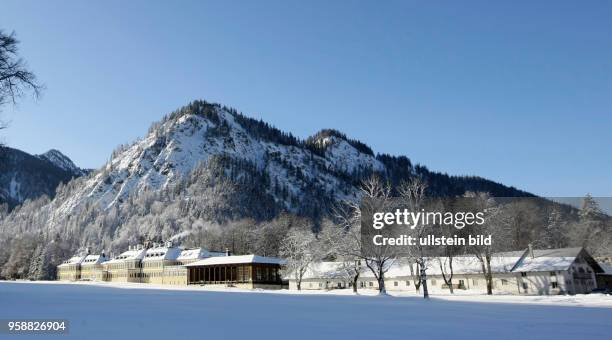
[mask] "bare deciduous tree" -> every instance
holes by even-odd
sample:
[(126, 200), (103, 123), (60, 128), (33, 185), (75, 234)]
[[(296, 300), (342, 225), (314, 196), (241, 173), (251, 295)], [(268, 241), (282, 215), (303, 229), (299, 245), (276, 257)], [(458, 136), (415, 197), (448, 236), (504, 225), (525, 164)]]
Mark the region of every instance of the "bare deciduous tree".
[[(475, 210), (482, 211), (486, 211), (485, 220), (482, 225), (474, 225), (471, 232), (477, 235), (493, 235), (492, 237), (499, 240), (507, 240), (512, 239), (514, 232), (512, 228), (513, 224), (513, 217), (511, 214), (513, 209), (504, 210), (504, 207), (499, 205), (488, 193), (473, 193), (469, 192), (464, 196), (472, 197)], [(492, 261), (494, 253), (500, 250), (504, 250), (504, 242), (497, 242), (493, 241), (490, 245), (483, 244), (471, 245), (468, 250), (471, 253), (477, 258), (481, 265), (481, 270), (487, 283), (487, 295), (493, 295), (493, 274)]]
[[(23, 59), (18, 56), (18, 50), (17, 46), (19, 42), (16, 38), (15, 33), (6, 34), (0, 29), (0, 107), (8, 102), (16, 103), (18, 98), (23, 95), (26, 91), (31, 90), (35, 97), (38, 97), (42, 89), (42, 85), (38, 83), (34, 74), (26, 68), (27, 66)], [(0, 131), (8, 126), (5, 122), (0, 120)], [(0, 159), (6, 155), (2, 151), (3, 145), (0, 141)]]
[(354, 224), (353, 215), (344, 205), (340, 205), (334, 208), (334, 212), (336, 219), (341, 222), (337, 224), (332, 222), (324, 223), (322, 231), (319, 233), (319, 237), (329, 245), (329, 255), (335, 257), (336, 261), (340, 261), (341, 269), (350, 281), (354, 293), (358, 293), (358, 281), (360, 276), (364, 269), (362, 264), (361, 257), (357, 255), (359, 251), (361, 243), (360, 226), (359, 221)]
[[(374, 246), (362, 243), (361, 226), (362, 208), (358, 202), (346, 201), (342, 205), (338, 206), (335, 212), (335, 218), (340, 221), (339, 227), (340, 231), (339, 237), (336, 242), (338, 254), (345, 259), (347, 266), (351, 266), (354, 270), (353, 284), (356, 285), (362, 264), (364, 264), (373, 274), (378, 283), (379, 294), (386, 294), (386, 290), (384, 280), (384, 276), (391, 266), (397, 257), (397, 248), (390, 246)], [(362, 182), (360, 189), (362, 194), (362, 201), (370, 199), (375, 201), (379, 204), (384, 205), (391, 197), (391, 188), (389, 184), (384, 182), (377, 176), (372, 176)], [(352, 289), (356, 292), (356, 286)]]
[[(388, 245), (376, 246), (369, 244), (362, 244), (362, 250), (361, 255), (366, 267), (370, 269), (378, 283), (379, 294), (386, 294), (385, 280), (384, 275), (391, 267), (399, 255), (397, 247)], [(391, 198), (391, 187), (389, 183), (385, 183), (377, 176), (372, 176), (362, 182), (361, 189), (363, 195), (361, 199), (371, 200), (378, 208), (368, 209), (372, 211), (384, 211), (388, 205)], [(359, 220), (361, 220), (362, 215), (361, 207), (357, 208)]]
[(286, 269), (287, 273), (292, 276), (296, 281), (297, 289), (301, 291), (301, 285), (304, 275), (310, 267), (313, 262), (320, 260), (319, 251), (315, 236), (312, 231), (298, 228), (292, 228), (287, 234), (283, 242), (280, 247), (280, 255), (287, 260)]
[[(424, 202), (426, 189), (428, 185), (424, 180), (419, 177), (415, 177), (409, 181), (401, 184), (398, 190), (400, 195), (403, 199), (405, 204), (409, 207), (411, 211), (420, 211)], [(409, 248), (408, 258), (415, 262), (418, 272), (418, 276), (419, 286), (423, 288), (423, 296), (425, 299), (429, 298), (426, 275), (427, 266), (424, 246), (417, 241), (416, 246)], [(429, 227), (421, 223), (420, 223), (414, 227), (414, 235), (418, 240), (425, 235)]]
[(15, 33), (6, 34), (0, 30), (0, 105), (10, 101), (16, 104), (16, 99), (29, 90), (33, 92), (35, 96), (39, 96), (42, 87), (37, 81), (35, 75), (27, 69), (27, 66), (23, 59), (18, 56), (18, 46), (19, 42), (16, 38)]

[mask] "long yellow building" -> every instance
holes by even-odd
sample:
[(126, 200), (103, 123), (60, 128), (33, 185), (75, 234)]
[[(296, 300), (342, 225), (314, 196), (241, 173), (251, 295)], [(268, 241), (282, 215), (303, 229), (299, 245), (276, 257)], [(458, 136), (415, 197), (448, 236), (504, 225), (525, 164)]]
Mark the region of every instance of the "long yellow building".
[(152, 244), (131, 246), (126, 251), (111, 259), (106, 258), (105, 254), (95, 255), (91, 254), (73, 257), (58, 267), (57, 279), (64, 281), (76, 281), (80, 280), (118, 282), (127, 282), (178, 285), (196, 284), (201, 285), (223, 285), (256, 288), (281, 288), (282, 281), (279, 272), (282, 261), (280, 259), (253, 255), (232, 256), (227, 252), (212, 252), (202, 248), (196, 248), (186, 249), (169, 244), (161, 245), (153, 243)]

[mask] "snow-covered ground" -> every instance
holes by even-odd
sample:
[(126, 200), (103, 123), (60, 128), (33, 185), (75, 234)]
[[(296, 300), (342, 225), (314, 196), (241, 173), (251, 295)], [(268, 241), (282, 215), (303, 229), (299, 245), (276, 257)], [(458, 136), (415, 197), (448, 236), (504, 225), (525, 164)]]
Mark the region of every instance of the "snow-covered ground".
[(470, 339), (490, 338), (501, 339), (608, 339), (612, 330), (612, 297), (599, 295), (538, 297), (500, 296), (437, 296), (429, 301), (413, 296), (388, 297), (370, 296), (373, 292), (364, 291), (360, 296), (353, 296), (350, 291), (317, 292), (279, 292), (236, 290), (229, 292), (198, 287), (172, 287), (126, 284), (0, 282), (0, 319), (45, 318), (68, 319), (70, 323), (68, 338), (83, 339), (97, 338), (102, 339), (146, 338), (151, 339), (199, 338), (212, 339), (396, 339), (419, 338)]

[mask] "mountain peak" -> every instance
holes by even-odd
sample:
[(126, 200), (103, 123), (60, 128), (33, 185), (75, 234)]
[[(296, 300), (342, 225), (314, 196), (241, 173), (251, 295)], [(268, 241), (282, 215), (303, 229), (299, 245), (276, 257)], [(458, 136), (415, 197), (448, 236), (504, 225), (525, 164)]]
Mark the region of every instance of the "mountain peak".
[(56, 149), (51, 149), (46, 152), (37, 156), (38, 158), (49, 161), (56, 166), (70, 173), (80, 176), (86, 174), (86, 171), (76, 166), (72, 160), (67, 156), (60, 151)]
[(76, 177), (80, 177), (88, 172), (75, 166), (70, 159), (57, 150), (50, 150), (41, 155), (32, 155), (17, 149), (6, 147), (0, 148), (0, 157), (2, 160), (0, 163), (0, 204), (7, 203), (10, 208), (22, 203), (28, 199), (35, 199), (45, 195), (51, 198), (55, 196), (56, 189), (61, 182), (66, 183)]
[(344, 141), (357, 150), (362, 153), (367, 155), (374, 156), (374, 153), (371, 148), (367, 145), (357, 140), (352, 139), (348, 138), (345, 134), (335, 129), (323, 129), (318, 132), (306, 140), (307, 144), (312, 147), (325, 150), (329, 146), (335, 144), (340, 140)]

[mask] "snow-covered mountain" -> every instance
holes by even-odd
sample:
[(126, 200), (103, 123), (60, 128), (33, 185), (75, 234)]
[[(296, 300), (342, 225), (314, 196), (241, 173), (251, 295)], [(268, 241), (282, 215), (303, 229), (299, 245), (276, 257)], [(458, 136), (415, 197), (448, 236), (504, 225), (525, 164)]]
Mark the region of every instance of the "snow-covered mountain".
[[(201, 101), (195, 101), (155, 122), (144, 137), (129, 145), (118, 146), (104, 166), (79, 177), (80, 171), (62, 153), (51, 151), (37, 157), (13, 150), (9, 168), (4, 161), (0, 177), (4, 196), (19, 202), (38, 195), (32, 190), (40, 185), (52, 199), (43, 198), (27, 202), (7, 213), (0, 210), (0, 262), (6, 275), (22, 277), (29, 257), (41, 258), (50, 271), (66, 256), (85, 246), (100, 250), (118, 251), (143, 240), (167, 240), (182, 234), (193, 244), (220, 250), (229, 245), (220, 239), (231, 239), (232, 247), (243, 241), (243, 252), (274, 254), (278, 251), (279, 239), (295, 220), (306, 220), (313, 228), (331, 213), (331, 207), (340, 200), (359, 200), (361, 181), (375, 173), (394, 186), (415, 176), (422, 176), (428, 183), (428, 194), (439, 196), (461, 195), (466, 191), (487, 191), (496, 196), (524, 196), (530, 194), (478, 177), (458, 177), (430, 171), (425, 166), (415, 165), (406, 157), (376, 154), (366, 145), (335, 130), (322, 130), (303, 141), (268, 124), (245, 116), (233, 109)], [(29, 255), (12, 257), (9, 246), (30, 251)], [(47, 179), (52, 173), (62, 180), (77, 177), (63, 185)], [(222, 235), (225, 231), (237, 232), (243, 236)], [(23, 178), (40, 179), (27, 181)]]
[[(374, 153), (370, 147), (335, 130), (325, 129), (304, 140), (223, 106), (202, 101), (195, 101), (155, 122), (144, 137), (131, 144), (118, 147), (104, 166), (85, 175), (68, 159), (55, 150), (37, 157), (13, 149), (5, 149), (5, 157), (0, 164), (0, 195), (17, 203), (46, 194), (7, 211), (0, 208), (0, 277), (52, 279), (56, 265), (79, 250), (87, 247), (99, 252), (117, 253), (134, 244), (147, 240), (164, 241), (172, 239), (184, 244), (218, 250), (230, 248), (236, 253), (253, 253), (277, 256), (284, 237), (291, 228), (326, 229), (334, 205), (342, 200), (359, 200), (361, 182), (374, 174), (389, 182), (394, 193), (401, 182), (419, 176), (428, 183), (427, 194), (431, 196), (457, 196), (469, 191), (485, 191), (496, 197), (527, 196), (531, 194), (478, 177), (453, 176), (431, 171), (420, 165), (415, 165), (406, 157)], [(550, 218), (547, 209), (535, 209), (540, 212), (530, 227), (532, 235), (537, 235)], [(593, 235), (609, 235), (607, 229), (600, 228)], [(566, 211), (567, 216), (578, 217), (576, 211)]]
[(59, 168), (67, 172), (80, 176), (86, 175), (88, 171), (80, 168), (75, 165), (71, 159), (62, 153), (58, 150), (54, 149), (50, 149), (50, 150), (42, 154), (35, 156), (41, 159), (44, 159), (52, 163)]
[(11, 207), (21, 203), (27, 199), (34, 199), (44, 195), (51, 197), (55, 196), (55, 190), (60, 182), (67, 182), (76, 177), (84, 175), (85, 171), (75, 166), (71, 160), (60, 152), (56, 150), (52, 150), (42, 155), (34, 156), (16, 149), (5, 147), (0, 148), (0, 204), (7, 203)]
[[(362, 179), (373, 173), (378, 173), (395, 184), (417, 174), (426, 177), (434, 194), (443, 195), (460, 194), (467, 190), (487, 190), (495, 194), (508, 196), (525, 195), (526, 193), (484, 179), (471, 177), (453, 177), (428, 171), (425, 167), (415, 166), (405, 157), (394, 157), (386, 155), (375, 155), (369, 147), (358, 141), (352, 140), (336, 130), (324, 130), (305, 140), (300, 140), (265, 123), (247, 117), (230, 108), (201, 101), (196, 101), (165, 117), (160, 122), (153, 124), (146, 136), (130, 145), (119, 147), (105, 166), (94, 172), (62, 199), (55, 202), (56, 208), (53, 213), (52, 224), (85, 205), (95, 205), (107, 211), (130, 198), (148, 192), (156, 192), (174, 187), (190, 176), (199, 166), (223, 159), (221, 176), (236, 184), (238, 193), (253, 198), (256, 192), (258, 203), (268, 202), (276, 212), (287, 211), (309, 216), (318, 216), (325, 213), (330, 204), (339, 200), (356, 200), (359, 195), (358, 185)], [(69, 168), (71, 164), (51, 151), (48, 157)], [(270, 217), (275, 214), (268, 205), (269, 214), (259, 212), (255, 217)], [(257, 178), (255, 183), (249, 183), (251, 192), (246, 192), (244, 181)]]
[[(417, 173), (429, 176), (434, 180), (441, 174), (431, 173), (424, 167), (414, 167), (405, 157), (377, 156), (363, 143), (349, 139), (340, 132), (333, 130), (324, 130), (303, 142), (262, 122), (248, 118), (232, 109), (201, 101), (195, 101), (154, 124), (145, 137), (128, 146), (122, 146), (113, 152), (111, 159), (105, 166), (92, 174), (63, 201), (59, 202), (56, 217), (72, 213), (75, 209), (84, 204), (94, 204), (104, 209), (108, 209), (124, 201), (129, 197), (150, 191), (156, 191), (173, 186), (193, 172), (199, 164), (205, 163), (213, 157), (221, 157), (252, 166), (268, 183), (259, 189), (278, 205), (278, 209), (309, 214), (316, 213), (304, 208), (317, 210), (324, 209), (329, 202), (347, 199), (357, 199), (359, 192), (357, 185), (362, 178), (376, 172), (397, 182)], [(38, 157), (48, 160), (57, 166), (73, 174), (83, 172), (65, 156), (54, 149)], [(462, 179), (445, 176), (446, 183), (433, 183), (432, 188), (442, 194), (469, 189), (463, 187), (468, 178)], [(486, 184), (493, 188), (512, 189), (477, 178), (479, 185)]]
[(374, 155), (360, 152), (341, 134), (321, 136), (311, 139), (306, 143), (270, 127), (264, 123), (255, 121), (227, 108), (203, 102), (195, 102), (153, 125), (146, 137), (128, 146), (122, 146), (113, 153), (113, 157), (103, 168), (96, 172), (68, 199), (59, 208), (59, 213), (69, 213), (84, 202), (95, 203), (106, 210), (124, 201), (131, 195), (168, 188), (188, 176), (200, 164), (205, 163), (213, 157), (223, 157), (235, 162), (251, 165), (254, 171), (260, 172), (269, 184), (260, 188), (282, 209), (295, 212), (300, 211), (303, 199), (357, 199), (358, 191), (353, 184), (354, 179), (373, 172), (385, 172), (385, 167)]

